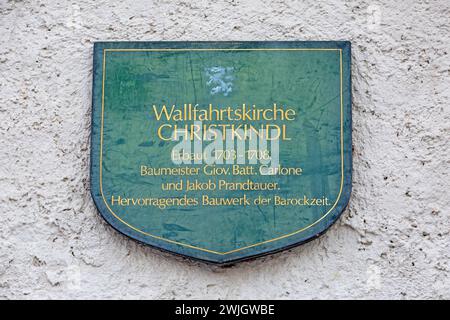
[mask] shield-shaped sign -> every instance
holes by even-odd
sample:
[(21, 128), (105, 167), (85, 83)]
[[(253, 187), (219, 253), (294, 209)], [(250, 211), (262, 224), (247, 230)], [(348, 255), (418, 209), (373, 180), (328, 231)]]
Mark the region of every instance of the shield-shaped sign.
[(91, 172), (91, 192), (100, 214), (118, 231), (145, 244), (178, 254), (215, 263), (227, 263), (274, 252), (300, 244), (318, 236), (334, 223), (348, 203), (351, 187), (351, 107), (350, 42), (99, 42), (94, 45), (94, 61)]

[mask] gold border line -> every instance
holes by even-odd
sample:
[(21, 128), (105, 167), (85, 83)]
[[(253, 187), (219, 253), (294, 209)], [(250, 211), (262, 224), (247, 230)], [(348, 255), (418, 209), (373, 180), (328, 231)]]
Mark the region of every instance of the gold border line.
[[(343, 76), (342, 53), (342, 49), (312, 48), (274, 48), (262, 49), (258, 48), (252, 49), (235, 49), (230, 49), (103, 49), (103, 60), (102, 95), (102, 103), (100, 149), (100, 191), (104, 202), (107, 208), (115, 218), (133, 230), (150, 237), (170, 243), (183, 246), (189, 248), (219, 255), (225, 255), (233, 253), (286, 238), (302, 232), (316, 225), (331, 213), (331, 212), (336, 206), (342, 194), (344, 175), (343, 144)], [(319, 219), (313, 223), (303, 228), (282, 236), (232, 250), (225, 252), (220, 252), (208, 249), (198, 247), (168, 239), (147, 233), (131, 225), (119, 217), (109, 206), (104, 196), (102, 182), (102, 166), (103, 144), (104, 110), (105, 77), (106, 73), (106, 51), (123, 52), (146, 51), (230, 51), (259, 51), (263, 50), (272, 51), (278, 50), (283, 51), (339, 51), (340, 59), (340, 119), (341, 123), (340, 128), (341, 165), (341, 176), (340, 189), (336, 200), (332, 207)]]
[(343, 49), (327, 48), (222, 48), (224, 49), (216, 48), (192, 48), (188, 49), (182, 48), (175, 48), (171, 49), (169, 48), (165, 48), (157, 49), (159, 48), (149, 49), (117, 49), (110, 48), (108, 49), (103, 49), (104, 51), (115, 52), (140, 52), (151, 51), (155, 52), (168, 51), (338, 51)]

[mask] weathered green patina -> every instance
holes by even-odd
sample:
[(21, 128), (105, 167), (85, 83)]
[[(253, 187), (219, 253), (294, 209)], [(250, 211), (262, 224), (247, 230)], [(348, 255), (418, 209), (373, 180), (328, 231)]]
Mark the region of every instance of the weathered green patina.
[[(277, 251), (305, 242), (321, 234), (337, 219), (348, 203), (351, 187), (351, 109), (350, 42), (98, 42), (94, 48), (94, 68), (91, 167), (91, 191), (99, 212), (115, 229), (134, 239), (167, 251), (215, 263), (227, 263)], [(264, 154), (255, 152), (260, 161), (250, 163), (251, 153), (245, 152), (243, 160), (227, 158), (229, 163), (205, 164), (202, 153), (190, 153), (193, 163), (178, 164), (173, 157), (190, 157), (173, 151), (179, 141), (170, 140), (174, 125), (192, 130), (200, 113), (204, 115), (201, 120), (202, 134), (211, 127), (232, 130), (230, 125), (262, 127), (269, 125), (279, 128), (279, 163), (274, 167), (263, 163)], [(180, 110), (181, 119), (176, 117), (172, 108)], [(202, 152), (210, 142), (207, 136), (204, 140)]]

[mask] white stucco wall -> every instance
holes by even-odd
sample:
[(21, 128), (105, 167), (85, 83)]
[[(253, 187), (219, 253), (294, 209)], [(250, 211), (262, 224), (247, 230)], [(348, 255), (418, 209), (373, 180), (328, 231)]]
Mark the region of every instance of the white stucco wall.
[[(450, 4), (449, 0), (317, 1), (154, 1), (60, 1), (0, 1), (0, 299), (37, 298), (311, 298), (450, 298), (450, 105)], [(89, 192), (90, 127), (93, 43), (97, 40), (351, 40), (353, 52), (353, 194), (348, 208), (337, 223), (320, 239), (285, 252), (225, 268), (215, 267), (175, 257), (136, 243), (117, 233), (98, 216)]]

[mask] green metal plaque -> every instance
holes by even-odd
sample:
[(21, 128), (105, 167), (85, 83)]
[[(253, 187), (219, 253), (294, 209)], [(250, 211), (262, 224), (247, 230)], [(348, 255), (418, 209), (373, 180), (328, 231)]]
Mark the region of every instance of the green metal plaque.
[(351, 105), (350, 42), (98, 42), (94, 47), (91, 171), (91, 192), (99, 212), (116, 230), (140, 242), (174, 253), (214, 263), (226, 263), (275, 252), (310, 240), (322, 233), (335, 222), (348, 203), (351, 189)]

